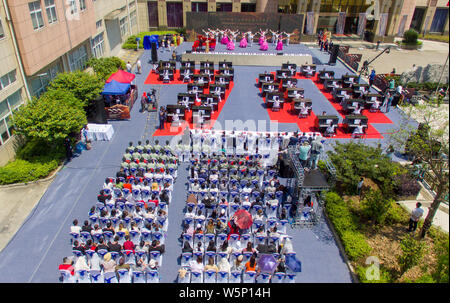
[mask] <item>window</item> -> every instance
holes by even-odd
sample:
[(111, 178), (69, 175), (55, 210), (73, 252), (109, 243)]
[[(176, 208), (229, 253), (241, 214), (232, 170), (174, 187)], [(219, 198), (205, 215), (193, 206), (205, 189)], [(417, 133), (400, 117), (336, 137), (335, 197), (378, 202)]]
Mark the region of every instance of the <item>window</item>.
[(102, 33), (93, 38), (91, 42), (92, 46), (93, 53), (96, 58), (99, 58), (103, 56), (104, 48), (104, 34), (102, 31)]
[(136, 3), (134, 2), (136, 1), (132, 0), (133, 1), (129, 2), (129, 7), (130, 9), (134, 7)]
[(16, 70), (14, 70), (4, 75), (0, 78), (0, 90), (7, 87), (8, 86), (16, 81)]
[(4, 38), (5, 36), (4, 30), (3, 28), (2, 21), (0, 18), (0, 39)]
[(98, 29), (102, 27), (103, 23), (103, 22), (104, 21), (100, 20), (96, 22), (96, 29)]
[(81, 11), (84, 11), (86, 8), (86, 1), (84, 0), (79, 0), (80, 8)]
[(76, 1), (74, 0), (68, 0), (70, 9), (71, 9), (71, 14), (73, 15), (77, 13), (78, 11), (77, 4), (76, 6)]
[(42, 16), (42, 12), (40, 4), (40, 1), (36, 1), (28, 3), (33, 26), (34, 30), (40, 29), (40, 28), (44, 27), (43, 17)]
[(216, 6), (216, 11), (219, 12), (231, 12), (232, 10), (232, 3), (217, 3)]
[(120, 22), (120, 28), (121, 36), (123, 37), (127, 35), (128, 33), (128, 23), (127, 16), (123, 17), (125, 18), (120, 19), (119, 24)]
[(207, 12), (208, 10), (208, 3), (204, 2), (192, 2), (191, 5), (191, 11), (194, 12)]
[(130, 13), (130, 23), (131, 27), (133, 27), (137, 24), (136, 11), (134, 11)]
[(54, 0), (45, 0), (45, 4), (46, 12), (48, 20), (48, 23), (51, 24), (57, 21), (57, 17), (55, 4)]
[(254, 3), (241, 3), (241, 12), (256, 12), (256, 4)]
[(83, 45), (81, 46), (70, 53), (69, 54), (69, 60), (70, 70), (73, 71), (78, 70), (82, 70), (86, 68), (86, 62), (88, 58), (87, 54), (86, 47), (87, 46)]
[(13, 127), (12, 118), (13, 114), (12, 112), (22, 104), (23, 100), (22, 101), (21, 89), (20, 89), (14, 93), (4, 100), (0, 102), (0, 145), (4, 144), (13, 134)]

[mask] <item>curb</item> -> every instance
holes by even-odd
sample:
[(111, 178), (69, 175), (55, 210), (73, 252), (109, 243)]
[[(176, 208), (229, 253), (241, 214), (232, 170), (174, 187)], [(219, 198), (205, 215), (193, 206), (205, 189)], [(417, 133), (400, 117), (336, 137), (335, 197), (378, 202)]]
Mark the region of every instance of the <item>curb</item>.
[(323, 211), (324, 216), (332, 232), (337, 244), (340, 251), (348, 268), (350, 272), (353, 283), (360, 283), (360, 282), (356, 273), (353, 267), (350, 263), (350, 261), (345, 251), (345, 249), (342, 243), (340, 238), (337, 234), (337, 233), (324, 208)]

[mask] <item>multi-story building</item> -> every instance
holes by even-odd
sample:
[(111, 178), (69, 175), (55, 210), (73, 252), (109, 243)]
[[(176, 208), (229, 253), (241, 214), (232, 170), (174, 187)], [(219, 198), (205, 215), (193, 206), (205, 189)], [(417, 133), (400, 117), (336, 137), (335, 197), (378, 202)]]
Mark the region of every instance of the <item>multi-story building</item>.
[(99, 57), (114, 56), (118, 55), (122, 44), (130, 35), (138, 32), (138, 21), (137, 0), (0, 0), (0, 165), (4, 164), (14, 156), (11, 121), (13, 110), (31, 98), (40, 96), (45, 90), (50, 81), (60, 72), (69, 72), (86, 68), (86, 61), (92, 56)]
[(396, 36), (401, 36), (410, 26), (421, 32), (432, 32), (448, 34), (448, 0), (442, 0), (182, 0), (137, 0), (139, 9), (139, 25), (142, 30), (149, 30), (159, 28), (177, 28), (186, 26), (186, 12), (240, 12), (289, 13), (304, 14), (304, 22), (303, 33), (305, 38), (312, 37), (321, 29), (327, 29), (335, 34), (364, 36), (367, 31), (374, 33), (374, 40), (390, 41)]
[(27, 97), (27, 91), (24, 84), (24, 75), (19, 57), (17, 55), (17, 45), (15, 41), (15, 37), (12, 31), (9, 14), (2, 4), (0, 4), (0, 165), (5, 164), (10, 158), (14, 156), (14, 140), (11, 139), (13, 130), (11, 126), (11, 122), (12, 112), (22, 104)]

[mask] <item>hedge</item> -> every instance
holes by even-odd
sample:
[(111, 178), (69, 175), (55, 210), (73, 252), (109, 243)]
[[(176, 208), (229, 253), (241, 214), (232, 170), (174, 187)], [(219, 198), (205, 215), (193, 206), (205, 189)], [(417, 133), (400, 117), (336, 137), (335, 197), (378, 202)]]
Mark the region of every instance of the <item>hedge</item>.
[(33, 162), (25, 161), (27, 160), (16, 159), (15, 161), (9, 162), (6, 166), (0, 167), (0, 184), (3, 185), (17, 183), (22, 183), (34, 181), (47, 177), (50, 173), (58, 167), (58, 160), (53, 160), (46, 162), (38, 162), (40, 161)]
[(139, 48), (141, 49), (143, 48), (143, 44), (144, 36), (158, 35), (173, 34), (177, 34), (178, 32), (173, 30), (170, 30), (166, 31), (152, 31), (140, 32), (139, 34), (130, 36), (125, 42), (122, 46), (122, 49), (135, 49), (136, 47), (136, 38), (139, 37), (140, 39), (140, 43)]

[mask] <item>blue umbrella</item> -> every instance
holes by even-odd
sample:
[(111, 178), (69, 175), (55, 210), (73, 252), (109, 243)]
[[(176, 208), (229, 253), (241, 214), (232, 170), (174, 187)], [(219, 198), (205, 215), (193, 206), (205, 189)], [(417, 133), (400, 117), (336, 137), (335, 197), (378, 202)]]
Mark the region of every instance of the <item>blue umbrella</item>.
[(271, 254), (264, 254), (262, 255), (261, 255), (258, 261), (258, 265), (259, 267), (261, 272), (266, 273), (273, 273), (275, 270), (277, 266), (277, 261), (273, 255)]
[(287, 255), (285, 261), (286, 266), (287, 266), (294, 272), (301, 272), (301, 262), (295, 257), (297, 256), (291, 255)]

